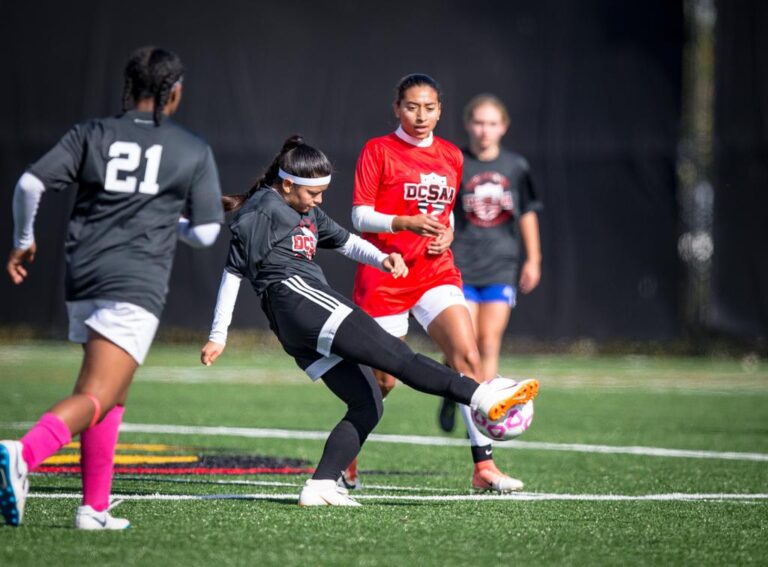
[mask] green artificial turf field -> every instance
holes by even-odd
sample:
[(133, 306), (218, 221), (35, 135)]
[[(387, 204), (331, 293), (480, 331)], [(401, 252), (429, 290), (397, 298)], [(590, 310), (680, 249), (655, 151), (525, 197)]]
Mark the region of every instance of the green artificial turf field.
[[(501, 373), (513, 377), (538, 377), (542, 385), (531, 430), (510, 445), (497, 447), (494, 458), (502, 469), (527, 482), (523, 493), (506, 497), (478, 497), (468, 489), (472, 467), (461, 424), (451, 436), (437, 431), (436, 400), (400, 385), (385, 403), (385, 417), (365, 447), (359, 463), (366, 489), (360, 493), (361, 508), (301, 509), (295, 501), (306, 474), (236, 474), (258, 463), (269, 470), (312, 467), (319, 457), (325, 435), (343, 413), (343, 406), (320, 384), (312, 384), (280, 350), (231, 349), (210, 369), (197, 363), (198, 346), (156, 345), (137, 377), (129, 401), (117, 464), (127, 471), (116, 476), (114, 493), (126, 499), (114, 514), (130, 518), (134, 527), (122, 533), (86, 533), (70, 529), (80, 483), (76, 475), (51, 472), (76, 465), (76, 448), (64, 450), (45, 475), (34, 475), (23, 527), (0, 527), (0, 565), (509, 565), (520, 564), (727, 565), (768, 564), (768, 364), (759, 360), (622, 357), (524, 356), (503, 359)], [(71, 389), (81, 356), (77, 347), (59, 342), (0, 346), (0, 438), (18, 438), (24, 426)]]

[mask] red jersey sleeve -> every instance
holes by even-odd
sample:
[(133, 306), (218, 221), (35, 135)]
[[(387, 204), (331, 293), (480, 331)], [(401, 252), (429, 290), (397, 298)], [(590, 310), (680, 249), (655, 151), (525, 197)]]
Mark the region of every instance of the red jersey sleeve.
[(353, 195), (353, 206), (363, 205), (370, 206), (375, 206), (378, 191), (380, 186), (383, 167), (383, 163), (380, 146), (373, 141), (369, 141), (363, 149), (359, 157), (356, 165)]

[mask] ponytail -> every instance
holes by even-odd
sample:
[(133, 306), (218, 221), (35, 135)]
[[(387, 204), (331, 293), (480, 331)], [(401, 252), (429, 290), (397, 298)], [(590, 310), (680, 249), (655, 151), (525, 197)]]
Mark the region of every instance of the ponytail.
[(278, 174), (280, 169), (293, 175), (310, 178), (323, 177), (331, 174), (332, 166), (327, 157), (319, 150), (305, 143), (302, 136), (295, 134), (285, 141), (279, 153), (275, 155), (271, 163), (261, 176), (252, 186), (247, 193), (222, 196), (222, 203), (226, 212), (236, 211), (242, 207), (248, 198), (261, 188), (266, 186), (273, 187), (281, 180)]

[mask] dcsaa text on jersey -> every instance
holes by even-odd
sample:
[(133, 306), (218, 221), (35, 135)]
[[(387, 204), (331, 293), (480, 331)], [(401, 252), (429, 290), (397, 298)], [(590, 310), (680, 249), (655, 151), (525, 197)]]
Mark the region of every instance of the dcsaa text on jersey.
[(420, 174), (420, 183), (404, 183), (404, 200), (417, 200), (420, 212), (424, 214), (440, 214), (445, 210), (446, 206), (454, 201), (456, 191), (454, 187), (448, 186), (447, 177), (439, 175), (433, 172), (429, 174)]

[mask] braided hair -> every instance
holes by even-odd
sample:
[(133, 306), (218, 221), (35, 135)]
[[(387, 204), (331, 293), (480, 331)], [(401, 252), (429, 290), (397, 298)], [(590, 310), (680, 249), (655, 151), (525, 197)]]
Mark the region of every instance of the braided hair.
[(235, 211), (242, 207), (246, 200), (263, 186), (275, 186), (280, 180), (278, 173), (279, 169), (296, 176), (310, 178), (323, 177), (332, 174), (332, 165), (323, 152), (305, 143), (303, 137), (299, 135), (293, 135), (285, 141), (280, 151), (274, 158), (272, 162), (259, 179), (255, 182), (247, 193), (223, 196), (222, 200), (225, 211)]
[(122, 100), (123, 112), (128, 111), (136, 102), (151, 97), (154, 101), (153, 117), (155, 125), (159, 125), (163, 117), (163, 111), (169, 99), (171, 91), (175, 83), (181, 80), (184, 70), (180, 58), (172, 51), (148, 45), (133, 52), (126, 65), (124, 74), (125, 80)]

